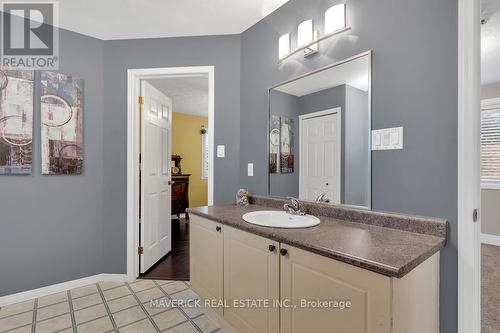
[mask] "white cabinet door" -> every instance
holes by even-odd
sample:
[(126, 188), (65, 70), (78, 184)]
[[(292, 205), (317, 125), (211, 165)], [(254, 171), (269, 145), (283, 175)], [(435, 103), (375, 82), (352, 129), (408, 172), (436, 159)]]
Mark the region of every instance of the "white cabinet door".
[[(224, 296), (229, 307), (224, 309), (224, 318), (240, 333), (279, 333), (279, 309), (273, 306), (273, 302), (279, 299), (279, 243), (265, 238), (225, 226), (224, 233)], [(253, 308), (253, 304), (241, 303), (232, 303), (239, 300), (269, 300), (267, 306), (263, 303)]]
[(141, 234), (140, 241), (144, 251), (140, 261), (140, 272), (143, 273), (147, 270), (171, 250), (171, 187), (169, 183), (170, 177), (171, 135), (172, 117), (171, 118), (172, 106), (171, 99), (145, 81), (141, 81), (141, 95), (144, 101), (141, 108), (141, 217), (140, 224)]
[[(202, 299), (219, 300), (223, 300), (223, 227), (219, 224), (192, 214), (190, 222), (190, 286)], [(221, 315), (223, 312), (223, 307), (217, 307), (213, 309)]]
[(341, 200), (341, 117), (340, 108), (336, 108), (331, 110), (323, 111), (312, 114), (305, 115), (300, 117), (300, 198), (306, 200), (315, 200), (318, 195), (325, 193), (331, 203), (339, 204)]
[[(281, 298), (290, 300), (297, 308), (286, 307), (281, 309), (281, 333), (296, 333), (300, 332), (317, 333), (369, 333), (387, 333), (391, 331), (391, 278), (365, 270), (306, 251), (282, 244), (282, 249), (287, 249), (287, 255), (281, 256)], [(348, 309), (335, 308), (334, 304), (326, 308), (319, 308), (311, 303), (303, 303), (303, 301), (316, 301), (314, 300), (339, 301), (351, 301), (352, 307)]]

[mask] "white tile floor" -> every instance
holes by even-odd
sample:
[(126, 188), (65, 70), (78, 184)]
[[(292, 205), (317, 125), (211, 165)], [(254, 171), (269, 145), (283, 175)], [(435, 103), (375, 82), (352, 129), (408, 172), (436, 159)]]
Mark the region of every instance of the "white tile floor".
[(138, 280), (133, 283), (117, 283), (105, 282), (86, 286), (33, 300), (7, 306), (0, 309), (0, 333), (53, 333), (57, 332), (84, 333), (114, 332), (131, 333), (163, 332), (170, 333), (223, 333), (216, 323), (206, 316), (201, 309), (194, 308), (162, 307), (151, 306), (150, 300), (167, 300), (176, 299), (187, 300), (196, 299), (197, 295), (190, 289), (188, 283), (180, 281)]

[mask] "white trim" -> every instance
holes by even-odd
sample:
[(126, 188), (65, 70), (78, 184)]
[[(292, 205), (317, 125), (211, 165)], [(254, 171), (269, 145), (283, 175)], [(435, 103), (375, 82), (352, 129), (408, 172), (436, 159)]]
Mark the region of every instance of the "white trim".
[(214, 112), (214, 80), (215, 66), (193, 66), (191, 67), (176, 67), (154, 68), (128, 69), (127, 76), (127, 117), (128, 121), (127, 126), (127, 275), (129, 280), (133, 280), (139, 276), (139, 263), (137, 251), (139, 244), (139, 222), (138, 218), (139, 214), (139, 144), (140, 142), (138, 133), (139, 115), (139, 106), (137, 102), (140, 94), (140, 80), (176, 76), (174, 77), (190, 76), (204, 74), (208, 74), (209, 88), (208, 129), (210, 150), (209, 155), (208, 204), (213, 206), (214, 198), (214, 125), (215, 121)]
[(481, 243), (483, 244), (487, 244), (491, 245), (500, 246), (500, 236), (490, 234), (486, 234), (482, 233), (481, 236)]
[[(302, 182), (303, 178), (303, 170), (302, 165), (304, 153), (303, 152), (302, 140), (303, 136), (302, 134), (303, 130), (303, 120), (308, 119), (320, 117), (339, 113), (339, 125), (342, 129), (341, 123), (342, 125), (342, 111), (341, 107), (336, 107), (334, 108), (328, 109), (301, 115), (299, 115), (299, 198), (303, 198), (302, 194), (303, 188)], [(339, 179), (341, 179), (342, 169), (342, 164), (339, 169), (340, 176)], [(342, 191), (342, 185), (340, 181), (339, 186), (340, 191)], [(340, 147), (342, 147), (342, 132), (341, 137)], [(332, 200), (334, 198), (329, 198)], [(337, 202), (333, 204), (338, 204)]]
[(479, 333), (481, 329), (480, 288), (480, 221), (474, 223), (472, 218), (474, 209), (480, 208), (480, 93), (480, 0), (458, 0), (458, 7), (458, 203), (458, 333)]
[(0, 307), (29, 300), (72, 289), (101, 282), (125, 282), (129, 281), (126, 274), (99, 274), (78, 279), (64, 282), (48, 286), (0, 297)]

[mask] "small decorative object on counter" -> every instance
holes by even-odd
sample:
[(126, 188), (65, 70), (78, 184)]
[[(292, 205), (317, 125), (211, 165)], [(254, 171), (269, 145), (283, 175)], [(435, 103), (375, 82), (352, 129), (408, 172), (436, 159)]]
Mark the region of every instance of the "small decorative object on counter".
[(236, 195), (236, 202), (238, 206), (240, 206), (244, 207), (249, 205), (249, 201), (248, 196), (251, 194), (245, 189), (239, 189)]

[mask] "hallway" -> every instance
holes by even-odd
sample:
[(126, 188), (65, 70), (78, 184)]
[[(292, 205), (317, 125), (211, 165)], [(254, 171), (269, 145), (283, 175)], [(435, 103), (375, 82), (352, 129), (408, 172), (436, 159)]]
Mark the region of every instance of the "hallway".
[(161, 260), (145, 273), (140, 276), (140, 278), (145, 279), (168, 280), (172, 280), (189, 281), (189, 223), (186, 223), (184, 219), (172, 219), (172, 248), (171, 252), (161, 259)]

